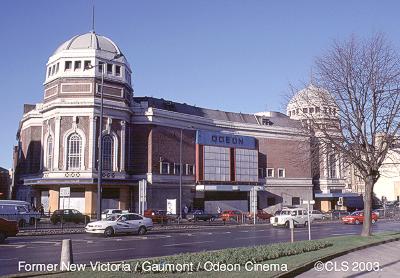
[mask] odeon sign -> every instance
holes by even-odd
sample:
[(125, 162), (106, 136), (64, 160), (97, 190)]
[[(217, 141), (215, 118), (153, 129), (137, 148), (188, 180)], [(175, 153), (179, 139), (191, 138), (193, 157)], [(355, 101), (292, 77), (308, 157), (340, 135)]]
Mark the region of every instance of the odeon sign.
[(207, 131), (201, 130), (196, 131), (196, 144), (206, 145), (226, 147), (237, 148), (256, 149), (256, 140), (254, 137), (246, 136), (242, 136), (225, 133), (219, 132)]

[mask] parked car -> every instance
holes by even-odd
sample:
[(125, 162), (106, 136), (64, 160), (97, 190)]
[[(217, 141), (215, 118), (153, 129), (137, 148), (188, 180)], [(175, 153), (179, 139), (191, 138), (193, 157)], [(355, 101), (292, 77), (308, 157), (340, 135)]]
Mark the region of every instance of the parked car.
[(324, 215), (321, 211), (317, 210), (311, 210), (310, 212), (309, 210), (310, 217), (314, 220), (322, 220), (324, 219)]
[(193, 221), (195, 222), (200, 220), (205, 221), (214, 221), (217, 217), (218, 219), (217, 215), (213, 214), (210, 214), (206, 213), (202, 210), (195, 210), (192, 212), (187, 214), (186, 217), (189, 221)]
[[(342, 217), (342, 220), (343, 224), (362, 224), (364, 221), (364, 212), (362, 211), (355, 211), (349, 215)], [(372, 221), (373, 225), (377, 220), (378, 222), (378, 216), (377, 214), (372, 212)]]
[(87, 233), (98, 234), (102, 234), (106, 237), (110, 237), (116, 234), (127, 233), (136, 233), (142, 235), (153, 228), (153, 223), (152, 219), (145, 217), (135, 213), (126, 213), (124, 214), (117, 215), (116, 219), (111, 217), (115, 215), (113, 215), (105, 220), (92, 222), (85, 226), (85, 230)]
[(324, 219), (332, 219), (330, 220), (340, 219), (344, 216), (350, 215), (350, 212), (349, 212), (345, 210), (331, 210), (325, 213), (324, 214)]
[(233, 220), (238, 221), (240, 220), (242, 216), (242, 212), (237, 210), (227, 210), (222, 212), (221, 217), (222, 220), (225, 221)]
[(0, 218), (0, 243), (3, 243), (6, 238), (9, 237), (15, 237), (18, 232), (18, 225), (17, 221), (8, 220), (3, 218)]
[(153, 223), (158, 223), (162, 224), (164, 223), (168, 223), (175, 220), (175, 217), (166, 213), (168, 212), (165, 210), (159, 210), (149, 209), (144, 211), (144, 216), (148, 218), (152, 219)]
[(86, 215), (84, 215), (80, 212), (78, 210), (72, 209), (60, 209), (62, 210), (57, 210), (51, 215), (50, 220), (52, 224), (71, 222), (78, 224), (79, 223), (86, 223), (90, 222), (90, 217)]
[[(307, 226), (308, 224), (308, 219), (307, 212), (305, 209), (301, 208), (285, 208), (287, 209), (282, 209), (281, 214), (270, 218), (271, 224), (274, 226), (272, 227), (283, 226), (288, 228), (290, 226), (290, 222), (293, 218), (295, 226), (304, 225), (302, 226)], [(314, 219), (310, 218), (311, 222)]]
[(128, 211), (127, 210), (115, 209), (107, 209), (103, 210), (101, 215), (101, 219), (104, 220), (110, 216), (110, 215), (115, 214), (128, 213)]
[[(273, 215), (268, 213), (263, 210), (258, 210), (256, 214), (256, 217), (261, 220), (269, 220)], [(251, 221), (253, 219), (254, 213), (250, 212), (248, 215), (248, 217)]]
[(22, 227), (29, 223), (30, 224), (34, 224), (36, 216), (35, 214), (31, 214), (26, 206), (20, 204), (3, 202), (1, 203), (0, 204), (0, 217), (4, 218), (4, 219), (17, 221), (19, 227)]

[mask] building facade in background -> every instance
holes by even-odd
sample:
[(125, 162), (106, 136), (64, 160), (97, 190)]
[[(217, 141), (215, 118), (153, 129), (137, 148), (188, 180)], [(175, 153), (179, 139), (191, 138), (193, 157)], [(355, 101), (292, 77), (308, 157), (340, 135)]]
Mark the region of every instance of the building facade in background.
[[(215, 212), (217, 208), (248, 211), (250, 206), (250, 190), (257, 189), (257, 208), (262, 209), (269, 208), (275, 210), (285, 206), (302, 205), (302, 201), (320, 198), (319, 206), (325, 210), (335, 205), (332, 198), (337, 198), (336, 194), (344, 194), (345, 185), (339, 160), (328, 157), (318, 157), (318, 163), (312, 159), (312, 136), (303, 135), (301, 122), (289, 108), (288, 116), (278, 112), (266, 112), (247, 114), (213, 110), (151, 97), (135, 97), (132, 86), (130, 65), (117, 45), (105, 37), (92, 32), (76, 36), (60, 45), (48, 60), (42, 102), (34, 105), (24, 105), (24, 112), (18, 131), (18, 144), (14, 149), (15, 178), (13, 184), (16, 198), (43, 205), (46, 211), (52, 212), (60, 208), (73, 208), (90, 215), (96, 213), (98, 154), (99, 137), (103, 135), (103, 176), (102, 207), (138, 210), (139, 181), (147, 180), (147, 208), (167, 209), (167, 200), (176, 200), (179, 213), (180, 177), (182, 186), (182, 206)], [(100, 135), (100, 110), (101, 72), (104, 68), (104, 114), (102, 131)], [(60, 197), (61, 187), (69, 187), (71, 191), (70, 197)], [(320, 165), (317, 172), (312, 163)]]

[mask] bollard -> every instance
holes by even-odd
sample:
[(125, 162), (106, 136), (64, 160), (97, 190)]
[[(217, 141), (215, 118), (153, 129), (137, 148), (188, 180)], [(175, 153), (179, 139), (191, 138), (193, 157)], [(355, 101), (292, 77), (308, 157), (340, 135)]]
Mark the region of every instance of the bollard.
[(289, 223), (289, 227), (291, 231), (291, 241), (293, 244), (294, 240), (294, 227), (295, 229), (294, 220), (292, 219), (288, 220), (290, 221)]
[(74, 263), (73, 262), (72, 243), (71, 239), (63, 239), (62, 244), (61, 256), (60, 261), (60, 270), (63, 271), (67, 271), (69, 268), (70, 264)]

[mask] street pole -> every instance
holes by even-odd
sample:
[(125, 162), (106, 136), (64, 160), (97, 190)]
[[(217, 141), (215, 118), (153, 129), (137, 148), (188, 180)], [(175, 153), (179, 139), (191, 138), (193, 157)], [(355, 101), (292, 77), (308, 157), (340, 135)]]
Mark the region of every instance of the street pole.
[(182, 217), (182, 143), (183, 131), (184, 130), (180, 129), (180, 152), (179, 163), (180, 167), (179, 176), (179, 212), (179, 218), (181, 221)]
[(101, 206), (102, 182), (103, 158), (102, 151), (103, 138), (102, 134), (103, 126), (103, 96), (104, 74), (104, 67), (105, 63), (99, 65), (101, 65), (101, 82), (100, 95), (101, 99), (100, 110), (99, 131), (100, 135), (99, 139), (98, 168), (97, 199), (97, 220), (101, 220)]
[(311, 239), (311, 229), (310, 214), (310, 201), (307, 202), (308, 206), (307, 204), (308, 209), (307, 213), (308, 225), (308, 230), (309, 242)]

